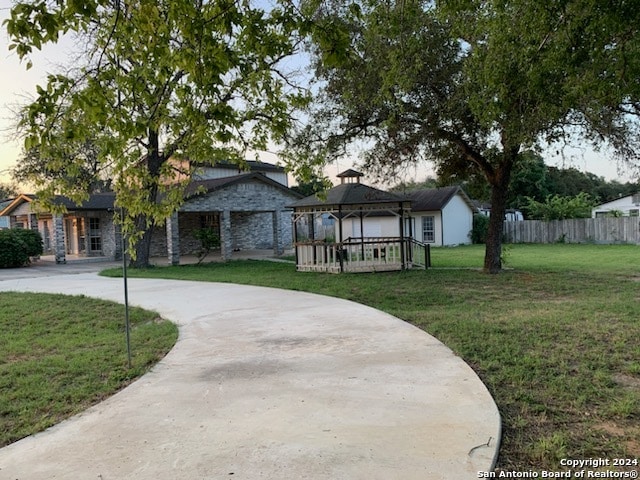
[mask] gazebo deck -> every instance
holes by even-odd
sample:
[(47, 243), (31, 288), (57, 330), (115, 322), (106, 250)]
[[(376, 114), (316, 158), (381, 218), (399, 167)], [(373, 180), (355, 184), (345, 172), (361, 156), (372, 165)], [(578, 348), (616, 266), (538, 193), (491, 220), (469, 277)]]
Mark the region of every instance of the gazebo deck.
[(392, 237), (380, 238), (351, 238), (339, 243), (328, 243), (320, 241), (300, 242), (296, 243), (296, 267), (298, 271), (308, 271), (333, 273), (358, 272), (394, 271), (417, 267), (426, 268), (430, 267), (430, 254), (428, 246), (407, 238)]

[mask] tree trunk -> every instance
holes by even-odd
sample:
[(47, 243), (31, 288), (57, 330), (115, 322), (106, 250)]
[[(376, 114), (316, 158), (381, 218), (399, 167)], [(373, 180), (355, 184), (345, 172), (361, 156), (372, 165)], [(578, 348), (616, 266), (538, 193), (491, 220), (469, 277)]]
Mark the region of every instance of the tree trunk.
[(504, 148), (502, 162), (492, 171), (487, 173), (487, 179), (492, 188), (491, 193), (491, 212), (486, 243), (484, 266), (484, 271), (493, 274), (499, 273), (502, 269), (502, 248), (503, 228), (505, 219), (506, 203), (512, 170), (518, 156), (519, 146), (508, 148), (505, 140), (503, 137), (503, 146)]
[(130, 266), (133, 268), (145, 268), (150, 266), (150, 253), (153, 230), (153, 226), (147, 227), (147, 221), (146, 216), (140, 215), (136, 220), (137, 230), (144, 232), (143, 236), (138, 241), (135, 246), (136, 256), (135, 260), (131, 259)]
[[(161, 155), (159, 149), (159, 134), (157, 129), (150, 128), (148, 132), (148, 150), (145, 158), (146, 162), (146, 168), (150, 178), (141, 192), (144, 197), (144, 202), (148, 204), (155, 204), (157, 200), (158, 187), (161, 167), (166, 158)], [(136, 230), (143, 233), (142, 237), (138, 240), (135, 247), (136, 253), (136, 259), (131, 261), (131, 266), (135, 268), (144, 268), (150, 266), (150, 255), (151, 243), (154, 225), (155, 221), (149, 221), (149, 215), (141, 214), (136, 217)]]
[(484, 271), (492, 274), (499, 273), (502, 269), (502, 237), (506, 206), (506, 198), (508, 187), (508, 179), (506, 182), (502, 181), (492, 185), (491, 206), (491, 212), (489, 221), (484, 263)]

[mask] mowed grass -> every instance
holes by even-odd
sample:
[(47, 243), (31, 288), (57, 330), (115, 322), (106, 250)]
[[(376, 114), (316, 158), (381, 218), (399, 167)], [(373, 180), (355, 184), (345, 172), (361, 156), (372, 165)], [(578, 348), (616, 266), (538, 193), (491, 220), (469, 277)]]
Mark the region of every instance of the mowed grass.
[(150, 269), (130, 272), (132, 276), (228, 282), (303, 290), (349, 299), (381, 309), (420, 327), (448, 345), (474, 369), (490, 390), (502, 415), (503, 435), (497, 469), (510, 470), (563, 470), (560, 459), (607, 458), (640, 458), (640, 247), (628, 245), (609, 246), (589, 245), (508, 245), (506, 249), (506, 271), (496, 276), (480, 272), (485, 249), (481, 246), (434, 249), (432, 254), (434, 269), (383, 273), (338, 275), (295, 272), (294, 265), (264, 261), (247, 261)]
[(0, 403), (0, 447), (47, 428), (113, 394), (144, 373), (168, 352), (177, 339), (177, 326), (160, 318), (156, 313), (136, 308), (130, 309), (131, 331), (132, 369), (128, 368), (123, 306), (115, 303), (76, 296), (2, 292), (0, 296)]

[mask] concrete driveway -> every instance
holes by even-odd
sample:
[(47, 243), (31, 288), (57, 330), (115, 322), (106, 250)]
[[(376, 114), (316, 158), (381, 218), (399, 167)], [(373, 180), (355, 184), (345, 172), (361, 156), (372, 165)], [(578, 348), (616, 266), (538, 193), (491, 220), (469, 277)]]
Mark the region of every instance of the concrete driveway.
[[(181, 327), (176, 346), (151, 372), (106, 401), (46, 431), (0, 449), (0, 480), (72, 479), (77, 480), (149, 479), (350, 479), (471, 479), (492, 468), (499, 444), (501, 419), (493, 400), (474, 372), (445, 346), (422, 331), (394, 317), (356, 303), (305, 293), (228, 284), (145, 279), (130, 279), (130, 303), (155, 310)], [(0, 270), (0, 291), (26, 291), (80, 294), (123, 302), (123, 281), (86, 273), (15, 279)]]

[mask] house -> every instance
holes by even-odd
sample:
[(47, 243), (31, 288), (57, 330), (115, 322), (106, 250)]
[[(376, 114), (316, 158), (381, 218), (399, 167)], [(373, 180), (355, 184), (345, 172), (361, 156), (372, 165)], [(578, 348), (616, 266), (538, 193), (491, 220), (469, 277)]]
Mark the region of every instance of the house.
[[(156, 228), (152, 237), (151, 256), (167, 256), (171, 264), (179, 264), (181, 255), (194, 254), (200, 248), (193, 231), (204, 227), (214, 228), (220, 235), (222, 259), (230, 259), (233, 251), (249, 249), (273, 249), (277, 255), (292, 245), (291, 210), (286, 206), (302, 197), (288, 187), (286, 171), (277, 165), (249, 161), (246, 165), (247, 171), (226, 163), (200, 167), (187, 190), (187, 197), (180, 209), (169, 218), (164, 226)], [(37, 213), (32, 207), (33, 195), (22, 195), (1, 211), (0, 216), (8, 215), (11, 228), (37, 228), (42, 234), (46, 253), (54, 254), (58, 263), (66, 262), (66, 255), (99, 256), (113, 259), (121, 257), (120, 238), (114, 220), (114, 193), (92, 194), (87, 201), (78, 206), (65, 197), (56, 197), (55, 202), (65, 206), (68, 213), (60, 215), (45, 212)]]
[(640, 216), (640, 193), (637, 193), (619, 198), (615, 200), (598, 205), (592, 209), (592, 218), (595, 218), (611, 216), (621, 216), (636, 217)]
[(33, 203), (36, 196), (21, 194), (0, 212), (0, 216), (8, 216), (10, 228), (25, 228), (37, 230), (41, 233), (43, 240), (43, 250), (45, 255), (49, 254), (54, 255), (58, 263), (64, 263), (67, 254), (88, 257), (99, 257), (116, 258), (121, 255), (119, 238), (114, 220), (114, 205), (115, 195), (111, 193), (92, 194), (86, 202), (78, 204), (63, 196), (57, 196), (53, 198), (54, 203), (65, 207), (67, 213), (61, 214), (46, 212), (38, 212)]
[(435, 246), (451, 246), (471, 243), (470, 234), (473, 227), (473, 215), (478, 212), (472, 201), (458, 185), (433, 189), (429, 189), (412, 192), (408, 195), (411, 202), (411, 211), (405, 227), (407, 234), (412, 236), (417, 240)]

